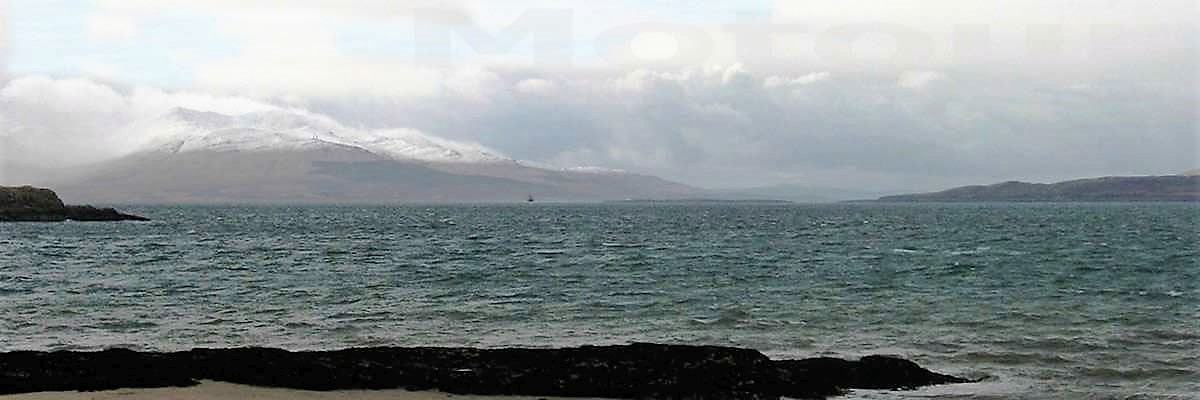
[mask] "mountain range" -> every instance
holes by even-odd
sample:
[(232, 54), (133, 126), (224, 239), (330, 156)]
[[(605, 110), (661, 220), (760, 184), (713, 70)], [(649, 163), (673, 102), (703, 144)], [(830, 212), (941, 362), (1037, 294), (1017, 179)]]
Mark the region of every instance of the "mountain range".
[[(299, 110), (278, 109), (234, 115), (177, 108), (157, 117), (143, 120), (128, 127), (130, 136), (149, 138), (122, 157), (82, 167), (60, 170), (35, 167), (35, 163), (21, 162), (22, 146), (10, 137), (0, 136), (0, 184), (29, 184), (52, 187), (65, 197), (89, 203), (378, 203), (413, 202), (520, 202), (531, 196), (544, 201), (669, 200), (782, 200), (804, 202), (829, 202), (877, 197), (885, 194), (867, 189), (853, 190), (792, 185), (781, 185), (735, 190), (705, 190), (647, 175), (594, 167), (558, 168), (515, 159), (477, 144), (450, 140), (407, 129), (372, 129), (349, 127), (328, 117)], [(899, 202), (1040, 201), (1200, 201), (1200, 170), (1173, 176), (1093, 178), (1048, 184), (1017, 182), (961, 187), (939, 192), (878, 197), (879, 201)]]
[(351, 203), (426, 202), (501, 202), (524, 201), (529, 196), (552, 201), (585, 201), (654, 198), (670, 199), (696, 197), (704, 190), (650, 176), (600, 168), (554, 168), (513, 159), (479, 145), (448, 140), (407, 129), (374, 130), (348, 127), (326, 117), (301, 111), (279, 110), (233, 115), (179, 108), (128, 128), (135, 132), (153, 132), (153, 138), (124, 157), (66, 171), (38, 171), (10, 162), (3, 166), (10, 179), (51, 176), (36, 182), (17, 182), (52, 186), (64, 196), (81, 201), (100, 203)]
[(1200, 201), (1200, 175), (1194, 170), (1177, 175), (1154, 176), (1105, 177), (1073, 180), (1049, 184), (1012, 181), (989, 185), (965, 186), (938, 192), (880, 197), (877, 201), (890, 202), (1094, 202), (1117, 201)]

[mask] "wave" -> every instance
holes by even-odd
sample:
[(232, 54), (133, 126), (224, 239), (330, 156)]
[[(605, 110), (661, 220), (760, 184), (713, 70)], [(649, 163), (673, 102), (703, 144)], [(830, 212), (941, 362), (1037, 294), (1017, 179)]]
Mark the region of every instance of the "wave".
[(1065, 365), (1074, 363), (1074, 361), (1055, 354), (1008, 352), (968, 352), (951, 357), (956, 360), (971, 364), (978, 363), (988, 363), (1006, 365), (1022, 365), (1026, 364), (1041, 365)]
[(1121, 369), (1100, 367), (1102, 368), (1083, 368), (1079, 370), (1080, 374), (1088, 377), (1099, 378), (1103, 380), (1114, 380), (1137, 381), (1151, 379), (1168, 379), (1195, 378), (1190, 381), (1200, 381), (1200, 371), (1178, 368), (1135, 368)]
[(606, 242), (599, 244), (603, 247), (618, 248), (635, 248), (646, 247), (646, 244), (642, 243), (626, 243)]
[(748, 311), (735, 307), (726, 307), (720, 309), (716, 316), (710, 317), (704, 317), (692, 318), (691, 321), (700, 325), (733, 326), (748, 321), (752, 318), (752, 314)]

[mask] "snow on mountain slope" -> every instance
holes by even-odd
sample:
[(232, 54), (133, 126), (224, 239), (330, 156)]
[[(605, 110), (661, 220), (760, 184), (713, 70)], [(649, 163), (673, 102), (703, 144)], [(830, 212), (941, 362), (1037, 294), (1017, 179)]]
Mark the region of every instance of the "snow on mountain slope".
[(366, 134), (361, 134), (353, 139), (354, 143), (364, 148), (376, 153), (399, 159), (416, 159), (426, 161), (475, 162), (500, 162), (513, 160), (479, 145), (452, 141), (424, 134), (418, 131), (410, 129), (390, 129), (371, 131)]
[(175, 203), (309, 202), (316, 203), (471, 202), (525, 201), (531, 193), (544, 201), (607, 200), (634, 198), (683, 198), (696, 196), (700, 190), (650, 176), (596, 168), (559, 168), (511, 159), (477, 144), (452, 141), (408, 129), (369, 129), (348, 127), (328, 117), (303, 111), (277, 109), (232, 115), (176, 108), (164, 114), (127, 125), (122, 133), (144, 138), (139, 151), (67, 174), (52, 186), (76, 199), (104, 203), (142, 202)]
[(516, 163), (525, 167), (569, 173), (589, 174), (600, 175), (630, 175), (629, 171), (618, 169), (596, 166), (585, 166), (561, 167), (550, 164), (524, 160), (520, 160)]
[(580, 166), (578, 167), (571, 167), (561, 169), (567, 172), (595, 174), (606, 174), (613, 175), (628, 174), (628, 171), (603, 167), (593, 166)]
[(135, 124), (129, 128), (137, 132), (146, 132), (151, 138), (143, 148), (143, 152), (244, 151), (278, 151), (307, 150), (338, 146), (360, 148), (379, 155), (398, 160), (411, 160), (431, 162), (461, 162), (472, 163), (513, 161), (499, 153), (477, 144), (452, 141), (408, 129), (373, 130), (347, 127), (325, 116), (294, 110), (276, 110), (233, 115), (177, 108), (160, 117)]

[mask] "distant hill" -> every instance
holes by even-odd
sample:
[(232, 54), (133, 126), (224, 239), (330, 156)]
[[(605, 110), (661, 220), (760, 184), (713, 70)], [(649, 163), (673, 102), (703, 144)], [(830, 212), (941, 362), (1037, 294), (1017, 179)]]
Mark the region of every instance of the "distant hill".
[(800, 203), (826, 203), (851, 200), (868, 199), (878, 197), (888, 192), (852, 189), (835, 188), (797, 184), (781, 184), (779, 185), (765, 186), (742, 189), (716, 190), (706, 195), (710, 197), (723, 200), (781, 200)]
[(1013, 181), (990, 185), (965, 186), (933, 193), (911, 194), (881, 197), (877, 201), (886, 202), (1090, 202), (1125, 201), (1200, 201), (1200, 176), (1187, 174), (1167, 176), (1110, 177), (1082, 179), (1049, 184), (1018, 182)]
[(671, 199), (697, 197), (704, 191), (651, 176), (596, 168), (556, 169), (509, 158), (476, 144), (456, 142), (408, 130), (373, 131), (349, 127), (320, 116), (281, 111), (233, 115), (178, 109), (140, 126), (158, 138), (124, 157), (59, 174), (50, 179), (35, 180), (14, 174), (5, 179), (53, 186), (66, 197), (94, 203), (379, 203), (410, 202), (524, 202), (531, 194), (539, 201), (597, 201), (636, 198)]

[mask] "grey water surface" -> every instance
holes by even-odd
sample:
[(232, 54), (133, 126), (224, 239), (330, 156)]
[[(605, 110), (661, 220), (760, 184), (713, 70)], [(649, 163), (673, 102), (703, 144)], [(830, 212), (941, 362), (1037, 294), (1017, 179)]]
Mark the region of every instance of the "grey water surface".
[(900, 392), (855, 392), (857, 398), (1196, 399), (1200, 383), (1200, 205), (1149, 203), (1145, 204), (777, 205), (723, 204), (681, 205), (644, 204), (283, 207), (130, 206), (122, 209), (155, 219), (148, 223), (0, 224), (0, 350), (83, 350), (122, 347), (144, 350), (177, 350), (195, 347), (272, 346), (293, 349), (330, 349), (356, 346), (421, 345), (549, 347), (641, 341), (750, 347), (774, 357), (900, 355), (942, 372), (984, 379), (982, 383)]

